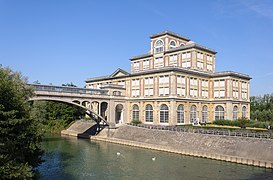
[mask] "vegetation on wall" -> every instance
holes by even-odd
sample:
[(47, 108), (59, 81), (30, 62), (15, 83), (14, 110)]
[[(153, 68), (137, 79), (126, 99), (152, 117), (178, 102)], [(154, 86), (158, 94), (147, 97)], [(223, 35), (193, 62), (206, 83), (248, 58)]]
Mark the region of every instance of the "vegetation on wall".
[(41, 135), (38, 130), (38, 125), (36, 120), (30, 117), (30, 107), (27, 101), (33, 94), (33, 90), (26, 86), (26, 79), (20, 73), (11, 71), (11, 69), (0, 66), (0, 137), (0, 179), (32, 179), (37, 178), (38, 172), (33, 169), (38, 166), (42, 162), (41, 157), (43, 153), (40, 147)]

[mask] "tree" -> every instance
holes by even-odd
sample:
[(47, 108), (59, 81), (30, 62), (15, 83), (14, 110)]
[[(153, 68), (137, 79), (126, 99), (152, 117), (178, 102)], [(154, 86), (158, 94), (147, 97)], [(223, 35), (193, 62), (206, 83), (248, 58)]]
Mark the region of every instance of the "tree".
[(0, 175), (1, 179), (34, 179), (39, 173), (34, 169), (42, 162), (41, 157), (43, 152), (40, 148), (41, 134), (38, 133), (37, 124), (35, 120), (30, 118), (30, 106), (27, 101), (33, 94), (33, 90), (26, 85), (26, 78), (17, 72), (13, 72), (11, 69), (0, 66), (0, 137)]
[(42, 84), (37, 80), (32, 83), (34, 84)]
[(251, 119), (266, 122), (273, 122), (273, 94), (266, 94), (262, 96), (254, 96), (250, 98), (251, 104), (250, 102), (251, 108)]
[(71, 82), (70, 83), (62, 84), (62, 86), (73, 87), (78, 87)]

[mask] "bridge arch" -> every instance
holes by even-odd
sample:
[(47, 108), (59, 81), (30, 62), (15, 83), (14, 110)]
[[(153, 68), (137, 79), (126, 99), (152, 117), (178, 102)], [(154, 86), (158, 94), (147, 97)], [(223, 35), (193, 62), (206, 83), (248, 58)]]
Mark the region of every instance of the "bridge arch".
[(32, 97), (34, 98), (30, 98), (29, 101), (50, 101), (61, 102), (73, 105), (81, 108), (86, 110), (86, 114), (96, 121), (98, 123), (102, 122), (103, 125), (109, 125), (109, 123), (101, 116), (97, 113), (95, 112), (90, 108), (84, 106), (79, 102), (81, 101), (76, 100), (70, 101), (62, 99), (55, 98), (39, 97)]

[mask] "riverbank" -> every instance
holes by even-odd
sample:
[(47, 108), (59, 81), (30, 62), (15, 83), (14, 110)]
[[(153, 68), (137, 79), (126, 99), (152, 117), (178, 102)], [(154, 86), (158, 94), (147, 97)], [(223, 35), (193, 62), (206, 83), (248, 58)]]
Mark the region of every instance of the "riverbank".
[(273, 168), (273, 139), (260, 139), (240, 137), (226, 137), (214, 135), (208, 135), (191, 133), (181, 132), (165, 131), (153, 129), (148, 129), (126, 125), (114, 130), (110, 129), (104, 129), (99, 135), (91, 137), (91, 140), (104, 141), (119, 144), (144, 148), (168, 152), (199, 157), (225, 161), (267, 168)]

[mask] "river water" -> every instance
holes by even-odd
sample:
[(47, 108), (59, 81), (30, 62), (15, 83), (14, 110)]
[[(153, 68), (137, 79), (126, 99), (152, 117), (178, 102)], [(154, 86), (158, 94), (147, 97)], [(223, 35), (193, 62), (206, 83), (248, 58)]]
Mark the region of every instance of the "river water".
[(135, 179), (148, 180), (157, 179), (155, 180), (165, 179), (169, 180), (174, 179), (182, 179), (189, 180), (193, 179), (212, 180), (239, 179), (268, 179), (273, 180), (273, 170), (219, 161), (180, 155), (169, 153), (126, 146), (103, 142), (92, 142), (88, 140), (67, 137), (53, 136), (48, 136), (43, 141), (42, 146), (45, 151), (43, 158), (46, 161), (38, 168), (42, 175), (42, 179), (63, 179), (65, 180), (82, 179), (86, 180), (91, 179), (105, 180), (103, 179), (118, 180), (126, 180)]

